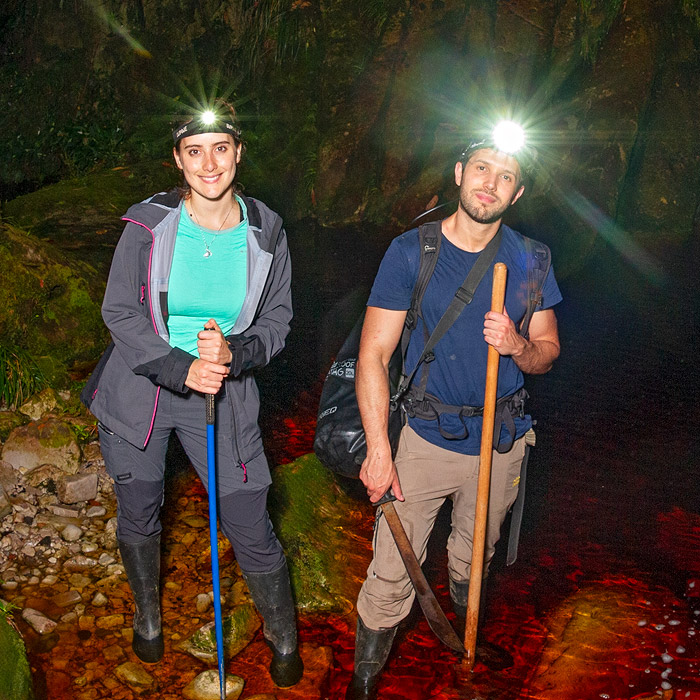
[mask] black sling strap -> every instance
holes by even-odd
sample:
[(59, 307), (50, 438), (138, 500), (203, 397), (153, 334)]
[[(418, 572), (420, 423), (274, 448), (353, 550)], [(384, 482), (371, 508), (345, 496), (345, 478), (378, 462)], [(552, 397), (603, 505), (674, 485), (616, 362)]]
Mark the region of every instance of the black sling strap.
[[(431, 334), (413, 370), (401, 383), (398, 390), (392, 399), (392, 405), (395, 406), (408, 389), (418, 369), (423, 362), (430, 362), (434, 359), (433, 348), (455, 322), (463, 310), (472, 300), (476, 289), (491, 265), (499, 249), (502, 237), (501, 228), (483, 250), (472, 267), (464, 281), (455, 294), (451, 302)], [(425, 390), (426, 378), (419, 391), (421, 400)]]

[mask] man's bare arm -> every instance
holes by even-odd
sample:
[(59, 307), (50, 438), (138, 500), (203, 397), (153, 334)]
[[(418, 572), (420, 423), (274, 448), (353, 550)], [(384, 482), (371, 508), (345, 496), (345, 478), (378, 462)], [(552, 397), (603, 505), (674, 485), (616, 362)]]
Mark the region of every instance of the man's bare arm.
[(376, 503), (391, 487), (398, 500), (404, 500), (392, 456), (388, 435), (388, 422), (390, 394), (388, 369), (390, 359), (400, 339), (407, 312), (371, 307), (367, 308), (363, 327), (357, 368), (356, 385), (357, 398), (367, 443), (367, 455), (360, 472), (360, 477), (366, 488), (371, 501)]
[(520, 369), (527, 374), (542, 374), (547, 372), (560, 354), (560, 347), (556, 317), (552, 308), (533, 313), (529, 330), (530, 339), (528, 340), (518, 334), (515, 326), (504, 309), (504, 314), (490, 311), (485, 315), (484, 338), (491, 345), (503, 356), (511, 356)]

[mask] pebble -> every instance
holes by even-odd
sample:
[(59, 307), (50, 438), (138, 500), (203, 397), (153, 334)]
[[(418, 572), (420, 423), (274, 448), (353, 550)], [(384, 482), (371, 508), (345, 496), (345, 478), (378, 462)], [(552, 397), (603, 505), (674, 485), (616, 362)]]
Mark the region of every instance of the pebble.
[(38, 634), (42, 635), (50, 633), (56, 628), (58, 624), (37, 610), (30, 608), (25, 608), (22, 612), (22, 617)]
[(57, 595), (51, 600), (57, 607), (67, 607), (82, 602), (82, 595), (76, 590), (72, 590), (72, 589)]
[(104, 516), (107, 512), (105, 506), (92, 506), (87, 510), (86, 515), (89, 518), (96, 518)]
[(133, 662), (126, 662), (116, 667), (115, 672), (118, 678), (131, 687), (146, 689), (154, 685), (155, 681), (153, 677), (145, 671), (141, 665)]
[(208, 594), (198, 594), (196, 598), (196, 609), (199, 614), (206, 612), (210, 608), (211, 604), (211, 600)]
[(61, 532), (61, 537), (67, 542), (75, 542), (81, 538), (83, 534), (82, 528), (72, 524), (68, 524)]
[(95, 607), (104, 607), (108, 603), (108, 599), (102, 592), (97, 592), (90, 603)]
[[(189, 700), (220, 700), (220, 687), (218, 670), (206, 670), (194, 678), (183, 690), (183, 696)], [(225, 696), (226, 700), (236, 700), (241, 694), (243, 690), (244, 682), (242, 678), (231, 674), (226, 674), (225, 679)]]

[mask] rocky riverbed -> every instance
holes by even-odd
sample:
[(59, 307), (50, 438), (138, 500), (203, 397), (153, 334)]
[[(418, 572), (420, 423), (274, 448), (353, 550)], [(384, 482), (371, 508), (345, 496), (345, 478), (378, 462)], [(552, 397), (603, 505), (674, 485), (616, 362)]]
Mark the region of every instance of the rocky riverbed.
[[(6, 431), (0, 462), (0, 595), (25, 640), (38, 698), (89, 700), (108, 697), (118, 700), (152, 693), (162, 698), (219, 698), (217, 674), (205, 673), (207, 667), (216, 667), (216, 649), (212, 637), (213, 605), (206, 493), (196, 479), (174, 477), (169, 480), (163, 517), (162, 603), (166, 656), (164, 662), (153, 667), (140, 664), (131, 650), (132, 603), (116, 540), (116, 500), (96, 441), (91, 441), (94, 421), (84, 414), (70, 415), (57, 409), (71, 398), (46, 391), (12, 414), (1, 414), (0, 424), (13, 425), (24, 415), (24, 423)], [(310, 479), (326, 493), (323, 497), (307, 486), (300, 486), (314, 502), (314, 512), (343, 537), (343, 528), (333, 522), (335, 513), (361, 521), (367, 520), (356, 506), (333, 508), (327, 500), (348, 498), (324, 481), (324, 474), (309, 477), (317, 465), (311, 456), (278, 469), (279, 490), (272, 496), (278, 506), (295, 494), (293, 507), (279, 509), (275, 522), (279, 533), (288, 533), (284, 546), (295, 553), (292, 574), (299, 607), (307, 612), (336, 611), (335, 623), (344, 635), (351, 629), (352, 603), (368, 553), (368, 538), (330, 549), (340, 553), (327, 562), (319, 552), (335, 536), (312, 518), (306, 528), (298, 522), (305, 501), (297, 492), (301, 482)], [(285, 691), (276, 690), (265, 671), (270, 653), (262, 640), (261, 623), (227, 541), (220, 536), (221, 589), (224, 608), (229, 698), (267, 693), (267, 697), (320, 698), (328, 680), (333, 658), (329, 646), (301, 644), (307, 672), (298, 687)], [(320, 566), (325, 570), (322, 577), (313, 568)]]

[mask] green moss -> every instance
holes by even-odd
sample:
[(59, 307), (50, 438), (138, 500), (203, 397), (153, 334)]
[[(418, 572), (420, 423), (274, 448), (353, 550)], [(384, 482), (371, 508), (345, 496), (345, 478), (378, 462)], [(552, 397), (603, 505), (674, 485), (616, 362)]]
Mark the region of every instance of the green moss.
[[(331, 473), (325, 469), (314, 455), (309, 454), (275, 470), (271, 495), (271, 513), (277, 533), (286, 551), (297, 605), (304, 610), (345, 610), (353, 603), (370, 557), (370, 543), (368, 529), (373, 514), (369, 505), (357, 503), (340, 489)], [(363, 530), (368, 538), (362, 539)]]
[(0, 700), (29, 700), (33, 698), (32, 684), (30, 670), (23, 642), (17, 630), (10, 624), (5, 613), (0, 611)]

